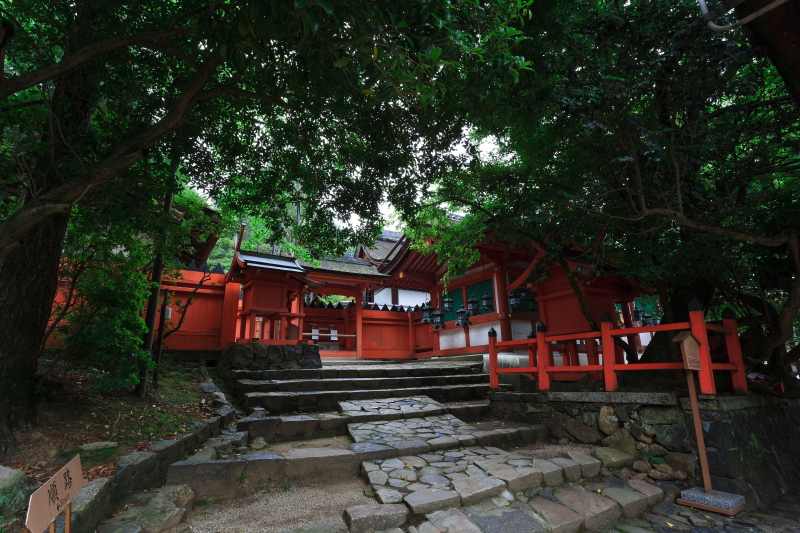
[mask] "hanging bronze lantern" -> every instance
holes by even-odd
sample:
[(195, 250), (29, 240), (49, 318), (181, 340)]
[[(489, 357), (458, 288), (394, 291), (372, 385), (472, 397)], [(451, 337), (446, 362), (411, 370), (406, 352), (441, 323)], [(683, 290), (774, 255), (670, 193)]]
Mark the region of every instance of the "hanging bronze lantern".
[(480, 300), (481, 304), (481, 312), (487, 313), (493, 310), (493, 297), (488, 292), (484, 292)]
[(477, 316), (479, 313), (479, 303), (478, 299), (473, 296), (475, 295), (470, 294), (470, 298), (467, 301), (467, 308), (468, 316)]
[(432, 313), (433, 318), (433, 322), (432, 329), (445, 329), (445, 324), (443, 318), (445, 313), (438, 309)]
[(458, 318), (455, 324), (457, 326), (462, 326), (471, 325), (468, 319), (468, 311), (462, 307), (456, 311)]
[(432, 309), (429, 304), (429, 302), (424, 302), (422, 309), (422, 315), (421, 324), (428, 324), (432, 322)]
[(453, 312), (453, 300), (449, 296), (445, 296), (442, 301), (443, 309), (444, 313), (449, 313)]
[(518, 309), (521, 301), (519, 294), (515, 291), (513, 292), (509, 292), (508, 294), (509, 306), (511, 309), (513, 311)]

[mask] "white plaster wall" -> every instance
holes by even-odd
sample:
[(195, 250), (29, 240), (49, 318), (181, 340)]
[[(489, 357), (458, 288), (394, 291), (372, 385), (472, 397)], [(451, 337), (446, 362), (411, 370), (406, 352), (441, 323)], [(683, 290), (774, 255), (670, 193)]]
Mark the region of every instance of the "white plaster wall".
[(441, 349), (461, 348), (466, 346), (465, 336), (463, 328), (458, 328), (440, 330), (439, 340)]
[[(421, 306), (425, 301), (429, 299), (429, 295), (427, 292), (398, 289), (398, 304), (404, 306), (413, 306), (417, 305)], [(381, 305), (392, 305), (391, 288), (385, 288), (375, 293), (374, 303)]]
[(512, 340), (519, 340), (526, 339), (531, 332), (532, 328), (530, 321), (512, 320), (511, 323), (512, 336)]
[(488, 333), (491, 328), (494, 328), (497, 333), (497, 341), (502, 341), (499, 324), (499, 320), (489, 322), (477, 325), (469, 326), (470, 330), (470, 345), (475, 346), (484, 345), (488, 344)]

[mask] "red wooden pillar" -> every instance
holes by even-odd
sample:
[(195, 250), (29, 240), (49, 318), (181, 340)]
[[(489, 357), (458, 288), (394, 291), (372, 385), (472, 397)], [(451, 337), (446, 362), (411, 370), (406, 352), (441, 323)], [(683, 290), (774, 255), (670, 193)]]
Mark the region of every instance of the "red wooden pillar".
[(601, 316), (601, 341), (603, 360), (603, 369), (604, 383), (606, 392), (611, 392), (616, 391), (618, 384), (616, 375), (613, 366), (616, 361), (615, 347), (611, 332), (613, 328), (613, 319), (608, 312), (604, 312)]
[(298, 335), (298, 340), (302, 341), (304, 339), (303, 335), (304, 321), (304, 313), (305, 297), (304, 299), (305, 291), (305, 286), (302, 286), (298, 292), (297, 313), (302, 316), (297, 317)]
[(723, 324), (727, 350), (730, 363), (736, 366), (736, 370), (732, 371), (732, 379), (734, 390), (738, 392), (748, 390), (745, 366), (744, 365), (739, 336), (737, 320), (733, 310), (726, 308), (723, 311)]
[(598, 365), (600, 364), (599, 360), (598, 349), (595, 339), (591, 338), (586, 340), (587, 363), (590, 365)]
[(408, 331), (410, 350), (410, 355), (412, 359), (416, 359), (416, 343), (415, 326), (414, 322), (413, 313), (409, 312), (407, 313), (408, 321)]
[(356, 285), (356, 304), (355, 308), (356, 330), (356, 337), (355, 341), (356, 345), (356, 358), (363, 358), (363, 346), (364, 342), (363, 335), (363, 299), (362, 295), (364, 288), (362, 285)]
[(715, 395), (716, 391), (713, 373), (707, 332), (702, 305), (695, 297), (689, 302), (689, 310), (691, 330), (692, 334), (696, 337), (699, 343), (700, 360), (702, 368), (698, 373), (701, 394)]
[(488, 331), (489, 360), (490, 388), (499, 388), (499, 377), (497, 371), (498, 359), (496, 343), (497, 341), (497, 332), (492, 328)]
[(512, 340), (512, 330), (510, 320), (510, 315), (508, 301), (505, 289), (507, 282), (506, 269), (502, 266), (496, 266), (494, 272), (493, 279), (495, 290), (495, 298), (497, 305), (497, 309), (500, 325), (500, 337), (501, 341), (507, 341)]
[[(535, 334), (532, 332), (528, 335), (529, 343), (527, 346), (528, 358), (528, 366), (531, 368), (536, 368), (537, 365), (536, 360), (536, 353)], [(529, 375), (530, 379), (536, 379), (537, 376), (532, 372)]]
[(240, 283), (227, 282), (225, 285), (222, 310), (219, 349), (224, 349), (230, 342), (235, 342), (236, 336), (236, 327), (240, 289)]
[(550, 379), (546, 368), (551, 365), (551, 358), (550, 345), (546, 338), (546, 327), (544, 323), (539, 322), (536, 328), (538, 359), (538, 365), (539, 391), (550, 390)]
[(251, 339), (255, 337), (256, 316), (253, 311), (250, 311), (247, 316), (248, 324), (248, 334), (247, 339)]

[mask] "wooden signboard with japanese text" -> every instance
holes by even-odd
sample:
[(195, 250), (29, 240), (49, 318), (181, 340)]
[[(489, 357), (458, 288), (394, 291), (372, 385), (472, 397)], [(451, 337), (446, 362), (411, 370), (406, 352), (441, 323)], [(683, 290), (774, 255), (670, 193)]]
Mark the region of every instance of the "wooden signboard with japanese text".
[(84, 484), (80, 456), (78, 455), (62, 468), (49, 480), (31, 495), (25, 525), (31, 533), (42, 533), (66, 508)]
[(687, 370), (700, 371), (702, 368), (700, 357), (699, 342), (695, 336), (689, 331), (682, 331), (673, 338), (673, 342), (679, 343), (683, 357), (684, 368)]

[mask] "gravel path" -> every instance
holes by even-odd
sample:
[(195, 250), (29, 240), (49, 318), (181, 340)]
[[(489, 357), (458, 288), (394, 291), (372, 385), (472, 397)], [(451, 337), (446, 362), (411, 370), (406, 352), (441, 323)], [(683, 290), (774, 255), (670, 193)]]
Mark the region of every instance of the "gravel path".
[[(371, 499), (363, 495), (364, 482), (359, 479), (354, 479), (330, 484), (291, 488), (287, 491), (262, 492), (218, 506), (196, 509), (186, 521), (193, 533), (274, 533), (296, 528), (306, 525), (340, 520), (344, 509), (356, 505), (376, 503)], [(218, 510), (213, 515), (208, 512)]]
[(511, 447), (503, 446), (502, 448), (521, 456), (530, 458), (547, 460), (559, 457), (567, 457), (567, 451), (580, 451), (590, 455), (597, 446), (588, 444), (579, 444), (573, 443), (565, 444), (533, 443), (528, 445), (519, 447)]

